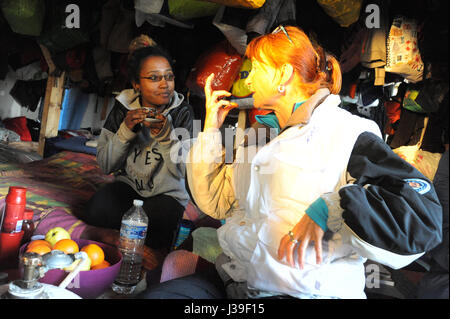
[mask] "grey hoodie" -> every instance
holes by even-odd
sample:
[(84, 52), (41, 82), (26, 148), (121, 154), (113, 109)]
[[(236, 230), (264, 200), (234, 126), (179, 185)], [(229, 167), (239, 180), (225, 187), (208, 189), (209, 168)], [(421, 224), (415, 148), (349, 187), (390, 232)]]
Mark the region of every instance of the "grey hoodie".
[(181, 147), (182, 141), (170, 134), (174, 128), (185, 128), (192, 137), (193, 113), (191, 106), (185, 102), (183, 95), (174, 92), (174, 96), (169, 104), (162, 114), (166, 116), (167, 120), (159, 134), (155, 136), (151, 134), (149, 129), (142, 125), (137, 126), (135, 130), (130, 130), (123, 121), (128, 111), (141, 107), (138, 95), (131, 88), (121, 92), (103, 127), (98, 141), (97, 152), (97, 161), (102, 170), (107, 174), (113, 173), (117, 175), (116, 180), (124, 182), (131, 186), (139, 194), (145, 198), (163, 194), (173, 197), (182, 205), (186, 206), (189, 200), (189, 196), (185, 188), (185, 164), (181, 161), (172, 161), (170, 151)]

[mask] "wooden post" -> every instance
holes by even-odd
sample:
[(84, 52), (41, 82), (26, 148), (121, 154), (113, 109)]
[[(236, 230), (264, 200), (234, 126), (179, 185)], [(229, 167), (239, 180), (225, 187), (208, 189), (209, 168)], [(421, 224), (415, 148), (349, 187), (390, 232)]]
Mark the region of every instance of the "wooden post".
[(50, 75), (48, 77), (42, 116), (40, 132), (39, 141), (38, 153), (42, 156), (44, 155), (44, 151), (45, 141), (46, 138), (54, 137), (58, 135), (58, 129), (63, 98), (64, 94), (64, 90), (65, 72), (62, 72), (60, 76), (56, 76)]

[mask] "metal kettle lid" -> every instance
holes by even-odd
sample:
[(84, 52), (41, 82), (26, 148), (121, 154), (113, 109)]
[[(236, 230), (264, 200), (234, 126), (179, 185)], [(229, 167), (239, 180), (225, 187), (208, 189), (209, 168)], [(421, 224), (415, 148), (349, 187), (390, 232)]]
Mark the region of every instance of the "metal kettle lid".
[(74, 262), (74, 258), (70, 256), (59, 250), (52, 250), (52, 251), (42, 256), (42, 258), (47, 269), (59, 269), (64, 268), (69, 266)]

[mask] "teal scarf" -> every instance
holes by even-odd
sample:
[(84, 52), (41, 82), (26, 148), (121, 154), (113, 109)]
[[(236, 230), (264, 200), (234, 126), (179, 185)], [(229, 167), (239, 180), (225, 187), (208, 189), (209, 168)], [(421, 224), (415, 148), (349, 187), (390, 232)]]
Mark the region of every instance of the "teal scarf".
[[(276, 130), (277, 134), (279, 134), (281, 130), (281, 128), (279, 124), (279, 122), (274, 112), (264, 115), (257, 115), (255, 116), (255, 120), (262, 124), (271, 128), (277, 129)], [(300, 106), (306, 101), (302, 101), (304, 102), (295, 103), (292, 113)]]

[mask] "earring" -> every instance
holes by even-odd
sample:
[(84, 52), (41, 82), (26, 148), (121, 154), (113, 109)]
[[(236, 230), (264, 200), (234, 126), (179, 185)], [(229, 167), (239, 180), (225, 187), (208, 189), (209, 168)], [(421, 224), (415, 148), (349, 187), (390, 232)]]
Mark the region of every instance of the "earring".
[(280, 84), (277, 89), (280, 94), (284, 93), (285, 91), (285, 86), (281, 84)]

